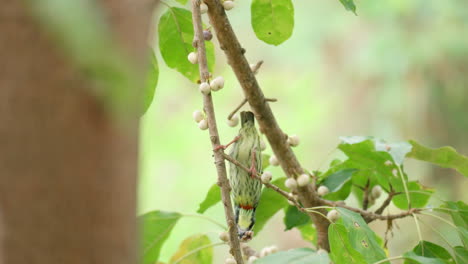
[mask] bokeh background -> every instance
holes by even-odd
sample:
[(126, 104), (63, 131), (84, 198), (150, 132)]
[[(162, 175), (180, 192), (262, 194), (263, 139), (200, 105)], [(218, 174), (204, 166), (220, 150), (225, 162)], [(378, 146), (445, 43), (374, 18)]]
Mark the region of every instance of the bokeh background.
[[(311, 170), (326, 169), (330, 160), (341, 155), (336, 148), (339, 136), (358, 135), (371, 135), (391, 141), (413, 139), (432, 147), (452, 145), (461, 153), (468, 154), (468, 1), (414, 0), (356, 1), (358, 17), (345, 10), (338, 0), (295, 1), (295, 29), (291, 38), (277, 47), (266, 44), (257, 39), (250, 25), (250, 1), (237, 0), (235, 8), (227, 13), (250, 62), (265, 61), (257, 77), (266, 96), (279, 99), (271, 106), (280, 125), (286, 133), (299, 135), (302, 143), (294, 150), (302, 164)], [(217, 180), (208, 132), (199, 130), (192, 118), (192, 111), (202, 108), (202, 99), (196, 86), (174, 70), (167, 68), (157, 51), (160, 68), (160, 77), (153, 104), (142, 119), (139, 194), (139, 214), (158, 209), (194, 214), (209, 188)], [(435, 206), (445, 199), (466, 201), (468, 184), (463, 176), (451, 170), (436, 168), (420, 162), (409, 161), (405, 165), (410, 179), (418, 179), (427, 186), (438, 189), (430, 203)], [(215, 76), (222, 75), (226, 80), (225, 89), (213, 94), (221, 141), (228, 142), (236, 135), (238, 128), (229, 128), (224, 120), (244, 96), (214, 37), (213, 41), (217, 50)], [(257, 250), (269, 245), (277, 245), (281, 250), (311, 245), (303, 241), (296, 230), (283, 232), (283, 212), (279, 212), (249, 244)], [(184, 238), (194, 233), (207, 233), (216, 241), (220, 228), (205, 220), (187, 216), (178, 223), (162, 250), (161, 261), (167, 261)], [(418, 241), (415, 225), (411, 218), (398, 221), (389, 245), (389, 255), (396, 256), (413, 247)], [(438, 229), (452, 242), (457, 243), (457, 238), (449, 226), (423, 216), (424, 221)], [(422, 224), (423, 238), (444, 245), (444, 241), (428, 227)], [(218, 204), (204, 214), (224, 223), (223, 208)], [(218, 264), (228, 254), (226, 245), (215, 249)], [(377, 222), (372, 225), (380, 236), (384, 237), (386, 222)], [(280, 168), (269, 168), (275, 178), (284, 176)], [(155, 27), (160, 14), (155, 14)], [(162, 13), (166, 7), (161, 6), (158, 12)], [(272, 153), (268, 147), (265, 153)]]

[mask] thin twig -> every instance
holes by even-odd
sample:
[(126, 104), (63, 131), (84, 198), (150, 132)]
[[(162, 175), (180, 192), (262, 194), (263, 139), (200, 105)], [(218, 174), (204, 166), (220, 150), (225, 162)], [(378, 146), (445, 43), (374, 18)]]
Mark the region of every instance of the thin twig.
[(368, 178), (366, 185), (364, 189), (363, 206), (362, 205), (363, 209), (363, 210), (367, 210), (368, 209), (369, 201), (369, 193), (370, 195), (369, 189), (370, 185), (370, 181)]
[[(208, 7), (208, 14), (221, 48), (226, 54), (228, 61), (240, 83), (246, 97), (259, 125), (260, 131), (263, 131), (267, 138), (274, 153), (278, 159), (281, 166), (287, 177), (295, 178), (304, 172), (303, 166), (301, 166), (294, 153), (284, 137), (285, 133), (280, 128), (263, 93), (258, 84), (254, 74), (247, 60), (244, 55), (245, 50), (241, 46), (226, 15), (225, 11), (219, 0), (203, 0)], [(306, 207), (313, 207), (322, 205), (315, 190), (315, 181), (306, 186), (298, 188), (298, 193), (301, 203)], [(328, 230), (329, 222), (314, 214), (310, 216), (317, 227), (318, 246), (328, 251), (330, 249), (328, 241)], [(325, 209), (320, 209), (323, 214), (327, 213)]]
[[(254, 175), (255, 179), (256, 179), (263, 183), (266, 187), (271, 189), (275, 191), (290, 201), (301, 211), (307, 214), (309, 214), (298, 202), (298, 201), (289, 195), (289, 193), (283, 190), (277, 186), (273, 184), (269, 183), (265, 183), (261, 181), (261, 174), (257, 172), (257, 175)], [(247, 172), (250, 172), (250, 170), (235, 159), (228, 155), (224, 153), (223, 152), (223, 157), (230, 162), (235, 165)]]
[(369, 223), (375, 220), (392, 220), (406, 217), (415, 214), (419, 213), (423, 210), (418, 208), (413, 208), (398, 214), (383, 215), (374, 213), (374, 212), (367, 211), (349, 206), (346, 205), (341, 202), (327, 201), (329, 200), (320, 199), (322, 203), (331, 206), (344, 208), (349, 210), (360, 214), (364, 219), (367, 223)]
[(230, 113), (227, 119), (230, 120), (237, 112), (242, 107), (247, 103), (247, 99), (244, 98), (242, 102)]
[(374, 213), (377, 214), (382, 214), (383, 212), (386, 208), (391, 202), (391, 201), (396, 194), (400, 194), (398, 193), (397, 193), (392, 190), (388, 193), (388, 197), (386, 199), (382, 204)]
[[(236, 227), (232, 205), (230, 197), (230, 187), (227, 175), (226, 167), (223, 156), (223, 151), (219, 148), (217, 148), (220, 144), (219, 136), (217, 128), (213, 103), (211, 93), (203, 96), (204, 111), (205, 111), (207, 119), (212, 148), (217, 150), (213, 151), (218, 178), (218, 184), (221, 189), (221, 194), (224, 207), (226, 221), (228, 226), (230, 241), (230, 252), (238, 264), (243, 264), (241, 249)], [(203, 34), (203, 30), (200, 9), (200, 0), (192, 0), (192, 17), (195, 35), (195, 40), (197, 44), (198, 59), (200, 78), (202, 82), (207, 81), (209, 77), (209, 73), (207, 63), (206, 52)]]

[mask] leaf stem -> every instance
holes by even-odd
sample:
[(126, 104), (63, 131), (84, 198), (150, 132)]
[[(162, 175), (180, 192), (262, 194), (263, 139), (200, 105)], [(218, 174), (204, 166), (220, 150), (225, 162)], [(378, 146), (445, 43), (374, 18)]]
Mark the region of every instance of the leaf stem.
[[(420, 227), (417, 216), (415, 215), (417, 214), (412, 214), (412, 215), (414, 219), (418, 235), (420, 242), (423, 241), (422, 235)], [(421, 249), (422, 254), (424, 257), (424, 246), (422, 246)]]
[(411, 204), (409, 192), (406, 181), (405, 182), (404, 175), (401, 169), (401, 165), (398, 165), (397, 168), (398, 168), (398, 172), (400, 176), (403, 183), (403, 185), (407, 199), (408, 203), (408, 209), (411, 209)]
[(457, 228), (454, 224), (439, 216), (433, 214), (422, 212), (420, 214), (434, 217), (435, 218), (439, 219), (439, 220), (444, 222), (449, 225), (455, 229), (457, 229)]
[(198, 252), (202, 250), (207, 248), (212, 247), (223, 245), (227, 245), (226, 244), (225, 242), (216, 242), (218, 243), (214, 243), (197, 248), (187, 253), (175, 261), (171, 263), (173, 264), (177, 264), (178, 263), (189, 256)]
[(183, 216), (188, 217), (200, 218), (208, 221), (211, 222), (220, 227), (224, 230), (227, 230), (227, 227), (221, 223), (209, 217), (203, 215), (193, 214), (183, 214)]

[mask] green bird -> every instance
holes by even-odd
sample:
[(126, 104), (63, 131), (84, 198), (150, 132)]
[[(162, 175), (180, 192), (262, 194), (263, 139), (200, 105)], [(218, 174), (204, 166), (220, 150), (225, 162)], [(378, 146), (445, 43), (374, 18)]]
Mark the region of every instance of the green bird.
[(255, 178), (258, 172), (262, 172), (262, 162), (260, 144), (260, 138), (255, 126), (254, 115), (251, 111), (241, 112), (241, 127), (230, 154), (230, 156), (246, 167), (250, 168), (248, 173), (234, 164), (230, 164), (230, 181), (232, 190), (231, 195), (234, 204), (235, 214), (235, 220), (237, 225), (239, 238), (246, 240), (250, 239), (253, 234), (252, 229), (255, 222), (255, 212), (260, 198), (262, 186), (261, 182)]

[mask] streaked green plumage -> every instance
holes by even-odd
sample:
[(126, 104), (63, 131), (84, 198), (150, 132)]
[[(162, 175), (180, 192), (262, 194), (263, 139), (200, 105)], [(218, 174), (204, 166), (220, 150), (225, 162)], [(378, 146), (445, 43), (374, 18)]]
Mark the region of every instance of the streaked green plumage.
[[(230, 181), (232, 190), (231, 195), (234, 204), (239, 237), (243, 237), (246, 232), (251, 230), (255, 221), (255, 211), (260, 198), (262, 186), (261, 182), (251, 176), (245, 171), (233, 164), (230, 164)], [(251, 168), (252, 164), (252, 150), (255, 150), (255, 168), (257, 172), (262, 172), (262, 164), (260, 144), (260, 138), (254, 123), (254, 116), (252, 112), (241, 112), (241, 122), (242, 126), (238, 133), (240, 137), (235, 143), (229, 155), (238, 161), (247, 168)]]

